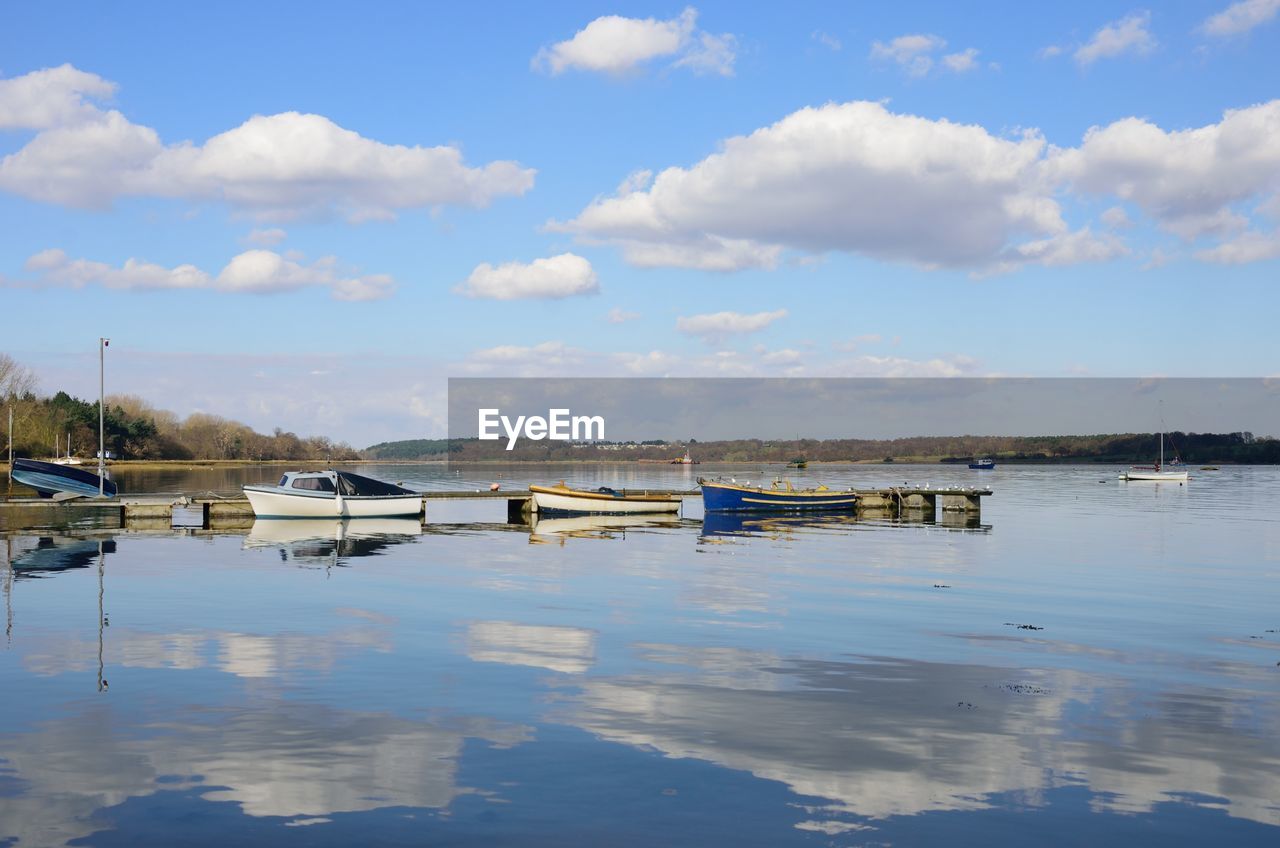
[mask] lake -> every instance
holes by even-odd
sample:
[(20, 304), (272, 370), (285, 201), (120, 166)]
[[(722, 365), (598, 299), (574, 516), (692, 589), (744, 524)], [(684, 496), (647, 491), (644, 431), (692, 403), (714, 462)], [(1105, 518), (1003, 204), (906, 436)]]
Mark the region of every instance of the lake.
[[(992, 486), (978, 521), (943, 515), (935, 522), (819, 517), (704, 517), (695, 498), (678, 519), (556, 519), (507, 525), (504, 501), (428, 501), (428, 521), (262, 522), (242, 531), (131, 531), (80, 523), (1, 533), (6, 631), (0, 658), (0, 845), (599, 845), (620, 846), (1280, 844), (1280, 468), (1195, 469), (1188, 486), (1117, 482), (1113, 466), (1003, 466), (990, 473), (949, 466), (845, 465), (786, 472), (795, 481), (865, 486), (919, 483)], [(692, 489), (699, 474), (759, 480), (782, 470), (757, 466), (367, 466), (353, 470), (423, 488), (519, 489), (531, 482)], [(192, 471), (120, 470), (121, 491), (234, 491), (243, 483), (277, 479), (281, 467)]]

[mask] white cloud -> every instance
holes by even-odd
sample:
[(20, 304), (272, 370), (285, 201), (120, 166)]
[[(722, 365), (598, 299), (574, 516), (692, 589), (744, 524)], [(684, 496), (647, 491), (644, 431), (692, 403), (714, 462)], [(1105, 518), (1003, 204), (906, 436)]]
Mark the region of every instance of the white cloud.
[(251, 231), (244, 239), (245, 242), (260, 247), (271, 247), (276, 245), (283, 241), (287, 238), (287, 233), (284, 229), (278, 228), (259, 228)]
[(934, 34), (908, 34), (893, 39), (887, 43), (874, 41), (869, 55), (873, 60), (896, 63), (911, 77), (922, 77), (939, 68), (956, 73), (964, 73), (979, 68), (977, 57), (979, 52), (975, 47), (938, 57), (934, 55), (946, 47), (946, 40)]
[(1255, 230), (1249, 230), (1228, 241), (1222, 243), (1214, 247), (1198, 251), (1194, 254), (1196, 259), (1217, 264), (1243, 264), (1280, 258), (1280, 230), (1268, 233)]
[[(521, 195), (532, 187), (535, 171), (505, 160), (478, 167), (465, 166), (458, 148), (389, 145), (365, 138), (319, 115), (290, 112), (253, 118), (198, 145), (188, 142), (165, 144), (153, 129), (132, 123), (117, 111), (104, 111), (85, 102), (82, 95), (108, 95), (115, 86), (67, 65), (0, 82), (0, 116), (40, 131), (24, 147), (0, 160), (0, 189), (36, 200), (83, 208), (104, 208), (123, 196), (169, 197), (193, 202), (220, 201), (260, 218), (278, 220), (338, 213), (354, 221), (394, 217), (399, 210), (454, 204), (481, 207), (501, 195)], [(49, 98), (33, 104), (32, 92)]]
[(572, 253), (565, 253), (553, 257), (537, 259), (530, 263), (514, 261), (495, 266), (484, 262), (475, 268), (464, 283), (453, 290), (471, 297), (503, 300), (538, 298), (558, 298), (599, 293), (598, 277), (587, 259)]
[(621, 307), (615, 307), (609, 311), (606, 317), (608, 322), (614, 324), (619, 324), (638, 319), (641, 317), (640, 313), (623, 310)]
[(980, 52), (975, 48), (969, 48), (961, 52), (946, 55), (942, 57), (942, 62), (945, 67), (955, 73), (963, 73), (974, 70), (978, 67), (977, 57)]
[(999, 138), (977, 126), (891, 113), (880, 103), (852, 102), (803, 109), (749, 135), (726, 139), (721, 150), (689, 168), (671, 167), (658, 174), (649, 187), (595, 200), (570, 222), (548, 224), (550, 230), (574, 233), (588, 243), (614, 243), (632, 265), (728, 270), (775, 267), (784, 247), (815, 253), (836, 250), (925, 266), (980, 267), (995, 261), (1023, 234), (1046, 236), (1067, 231), (1056, 200), (1040, 174), (1045, 144), (1039, 134), (1027, 133), (1016, 139)]
[(677, 319), (676, 328), (681, 332), (702, 337), (709, 342), (715, 342), (731, 335), (739, 335), (757, 332), (764, 329), (776, 321), (787, 316), (788, 312), (785, 308), (773, 311), (750, 314), (727, 311), (697, 315), (686, 317), (682, 316)]
[(1105, 210), (1101, 216), (1102, 221), (1109, 227), (1113, 229), (1123, 229), (1131, 226), (1132, 222), (1123, 207), (1119, 206), (1112, 206)]
[(501, 345), (473, 352), (463, 364), (463, 369), (472, 373), (495, 373), (505, 376), (539, 376), (553, 373), (566, 374), (571, 370), (576, 376), (591, 359), (587, 351), (569, 346), (557, 339), (530, 346), (518, 345)]
[(30, 257), (23, 266), (27, 271), (37, 273), (40, 285), (80, 288), (90, 284), (98, 284), (110, 289), (162, 289), (207, 287), (211, 281), (209, 275), (192, 265), (184, 264), (171, 269), (152, 263), (130, 258), (119, 269), (102, 262), (81, 259), (70, 259), (63, 250), (55, 248), (43, 251)]
[(1231, 36), (1247, 32), (1275, 18), (1280, 9), (1280, 0), (1241, 0), (1205, 20), (1200, 29), (1208, 35), (1222, 37)]
[(170, 268), (130, 257), (118, 268), (106, 263), (84, 259), (70, 259), (63, 250), (54, 248), (32, 255), (23, 267), (35, 275), (34, 280), (24, 284), (37, 287), (53, 286), (79, 288), (92, 284), (119, 290), (212, 289), (232, 293), (264, 293), (289, 291), (310, 287), (328, 287), (335, 299), (349, 301), (373, 300), (389, 296), (394, 290), (394, 281), (387, 275), (351, 275), (340, 273), (334, 257), (326, 257), (308, 265), (302, 265), (268, 250), (250, 250), (235, 256), (216, 277), (190, 264), (185, 264)]
[(1120, 20), (1111, 22), (1101, 27), (1087, 43), (1076, 50), (1073, 56), (1080, 65), (1088, 65), (1102, 58), (1112, 58), (1129, 53), (1145, 55), (1151, 52), (1157, 45), (1157, 41), (1147, 28), (1150, 22), (1150, 13), (1145, 11), (1132, 14)]
[(1112, 234), (1095, 235), (1087, 228), (1021, 244), (1011, 250), (1009, 266), (997, 270), (1013, 270), (1028, 263), (1034, 263), (1050, 267), (1058, 267), (1080, 264), (1086, 262), (1103, 262), (1126, 255), (1130, 252), (1122, 241)]
[(703, 32), (698, 34), (695, 45), (686, 50), (684, 54), (674, 62), (673, 66), (687, 68), (698, 74), (716, 74), (722, 76), (733, 76), (737, 44), (735, 36), (727, 33), (718, 36)]
[(17, 129), (40, 130), (93, 118), (99, 113), (97, 108), (86, 102), (86, 98), (106, 99), (114, 95), (116, 85), (96, 75), (81, 71), (68, 64), (57, 67), (45, 69), (10, 79), (0, 79), (0, 129), (13, 130)]
[(1049, 163), (1050, 178), (1085, 193), (1115, 197), (1136, 204), (1168, 230), (1188, 239), (1239, 232), (1248, 222), (1232, 206), (1280, 190), (1280, 146), (1274, 142), (1280, 135), (1280, 99), (1267, 103), (1226, 112), (1219, 123), (1193, 129), (1168, 131), (1140, 118), (1128, 118), (1089, 130), (1079, 148), (1054, 151)]
[(842, 49), (842, 42), (834, 36), (821, 30), (811, 33), (811, 39), (833, 51), (837, 52)]
[(735, 56), (735, 38), (728, 34), (718, 36), (698, 30), (696, 26), (697, 10), (689, 6), (678, 17), (667, 20), (629, 18), (613, 15), (597, 17), (570, 39), (541, 49), (531, 61), (532, 68), (556, 75), (572, 69), (618, 75), (626, 74), (655, 59), (673, 58), (672, 67), (687, 67), (696, 72), (732, 75)]
[(1064, 50), (1061, 46), (1055, 45), (1050, 45), (1040, 49), (1037, 53), (1037, 57), (1043, 59), (1053, 58), (1062, 54)]
[(946, 46), (946, 41), (938, 36), (930, 34), (909, 34), (897, 37), (886, 43), (878, 41), (873, 42), (870, 55), (873, 59), (893, 62), (903, 67), (910, 76), (924, 76), (933, 68), (933, 60), (930, 54)]

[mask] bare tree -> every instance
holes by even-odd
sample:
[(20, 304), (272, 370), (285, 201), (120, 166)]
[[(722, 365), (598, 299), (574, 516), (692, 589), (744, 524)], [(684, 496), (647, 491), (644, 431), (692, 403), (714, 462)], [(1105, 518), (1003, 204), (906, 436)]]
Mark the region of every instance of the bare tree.
[(35, 391), (37, 381), (33, 372), (28, 367), (21, 364), (5, 353), (0, 353), (0, 399), (8, 399), (17, 398)]

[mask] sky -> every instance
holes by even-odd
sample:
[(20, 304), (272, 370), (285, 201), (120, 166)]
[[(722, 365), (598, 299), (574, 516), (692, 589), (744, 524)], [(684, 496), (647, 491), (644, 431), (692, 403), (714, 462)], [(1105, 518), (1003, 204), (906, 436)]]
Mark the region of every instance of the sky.
[(108, 336), (107, 393), (136, 394), (182, 415), (198, 411), (355, 444), (445, 434), (447, 377), (524, 376), (876, 377), (1274, 377), (1280, 259), (1280, 0), (1187, 0), (1177, 3), (616, 3), (153, 4), (47, 3), (8, 6), (0, 43), (0, 350), (35, 370), (42, 390), (96, 396), (98, 336)]

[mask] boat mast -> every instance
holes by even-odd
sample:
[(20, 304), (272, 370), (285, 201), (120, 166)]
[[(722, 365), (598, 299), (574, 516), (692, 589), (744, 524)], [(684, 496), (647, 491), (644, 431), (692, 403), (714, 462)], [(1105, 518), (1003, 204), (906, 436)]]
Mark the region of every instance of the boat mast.
[(99, 405), (100, 419), (100, 447), (98, 457), (99, 497), (104, 497), (105, 461), (105, 435), (104, 386), (104, 350), (109, 344), (109, 339), (100, 337), (100, 401)]

